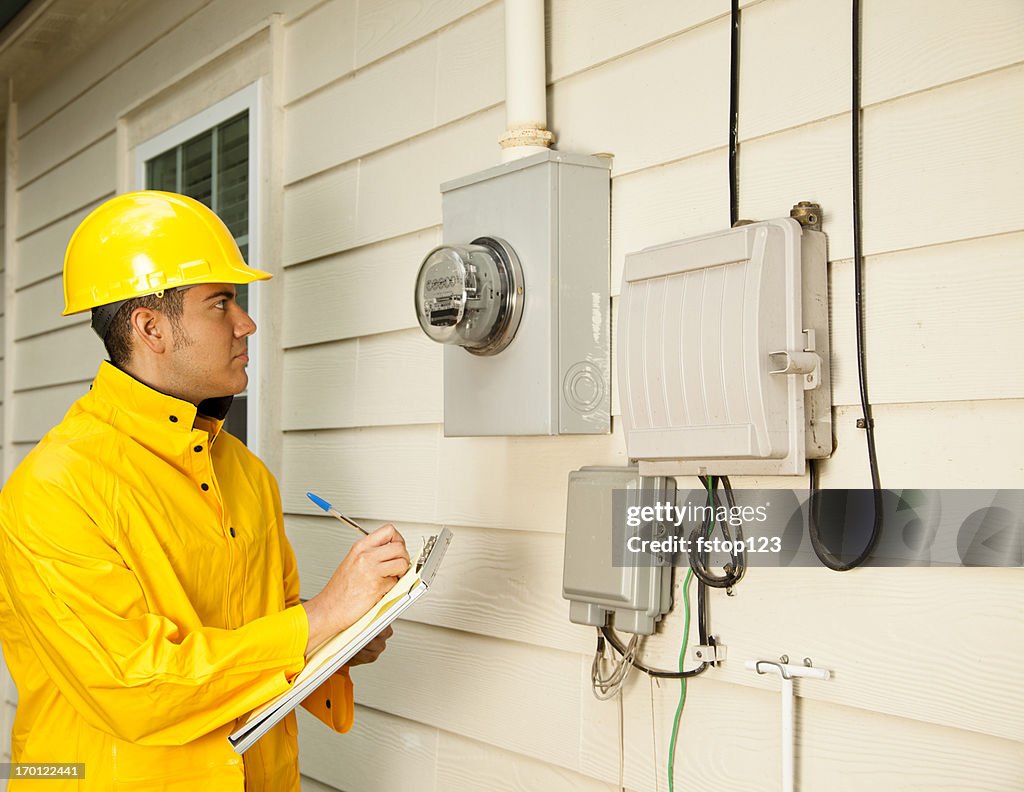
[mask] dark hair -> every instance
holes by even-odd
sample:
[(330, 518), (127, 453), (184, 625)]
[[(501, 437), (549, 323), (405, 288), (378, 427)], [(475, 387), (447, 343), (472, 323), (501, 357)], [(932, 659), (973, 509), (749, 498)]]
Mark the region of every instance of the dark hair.
[(153, 295), (145, 295), (127, 300), (119, 308), (104, 337), (103, 342), (111, 362), (119, 368), (124, 368), (130, 360), (132, 348), (132, 333), (130, 318), (135, 309), (142, 308), (159, 311), (167, 316), (176, 332), (180, 331), (184, 305), (184, 290), (172, 289), (167, 291), (160, 297)]

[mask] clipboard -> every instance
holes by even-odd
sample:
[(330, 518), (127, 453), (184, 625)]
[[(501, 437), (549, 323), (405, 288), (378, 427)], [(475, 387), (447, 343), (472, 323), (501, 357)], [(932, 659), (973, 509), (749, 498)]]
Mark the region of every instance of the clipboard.
[(396, 619), (429, 589), (453, 536), (448, 528), (442, 528), (440, 533), (429, 538), (416, 564), (357, 622), (320, 646), (309, 657), (304, 668), (292, 681), (292, 685), (288, 690), (252, 712), (240, 728), (228, 736), (228, 741), (238, 754), (242, 754)]

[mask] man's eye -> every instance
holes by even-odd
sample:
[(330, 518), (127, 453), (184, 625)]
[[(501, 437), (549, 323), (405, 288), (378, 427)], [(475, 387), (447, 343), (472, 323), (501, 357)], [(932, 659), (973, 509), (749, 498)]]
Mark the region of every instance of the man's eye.
[(227, 299), (221, 299), (215, 303), (215, 307), (219, 309), (224, 310), (226, 307)]

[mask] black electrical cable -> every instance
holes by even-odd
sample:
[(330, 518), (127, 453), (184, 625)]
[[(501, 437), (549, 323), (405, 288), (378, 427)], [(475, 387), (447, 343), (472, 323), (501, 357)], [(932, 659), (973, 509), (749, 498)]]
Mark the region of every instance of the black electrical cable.
[[(728, 156), (730, 208), (730, 227), (735, 226), (739, 218), (738, 201), (738, 134), (740, 46), (740, 13), (739, 0), (731, 0), (730, 19), (730, 91)], [(745, 570), (745, 559), (733, 557), (733, 569), (728, 571), (725, 577), (713, 576), (706, 571), (706, 564), (694, 565), (694, 557), (691, 550), (690, 565), (698, 579), (705, 583), (716, 587), (729, 588), (741, 579)], [(721, 477), (731, 505), (735, 505), (728, 477)], [(742, 542), (742, 529), (737, 534)], [(728, 536), (726, 528), (723, 532)]]
[(883, 517), (881, 486), (875, 445), (874, 424), (867, 386), (866, 361), (864, 338), (863, 265), (861, 230), (861, 35), (861, 15), (860, 0), (852, 0), (852, 126), (851, 130), (852, 148), (852, 216), (854, 253), (855, 311), (857, 365), (862, 415), (862, 423), (865, 431), (873, 494), (874, 517), (871, 536), (862, 552), (853, 561), (843, 562), (825, 547), (821, 539), (819, 517), (818, 479), (816, 466), (812, 460), (810, 464), (810, 480), (811, 502), (809, 508), (809, 530), (812, 546), (820, 560), (828, 567), (836, 571), (848, 571), (859, 566), (867, 560), (881, 536)]
[[(701, 645), (715, 646), (715, 638), (708, 635), (708, 604), (706, 594), (706, 586), (698, 581), (697, 607), (698, 634)], [(698, 675), (706, 671), (710, 664), (705, 661), (693, 669), (684, 672), (663, 670), (650, 667), (641, 662), (634, 657), (631, 664), (638, 670), (652, 677), (669, 679), (690, 678)], [(599, 632), (618, 654), (625, 657), (627, 653), (627, 649), (612, 629), (606, 625), (599, 628)], [(600, 653), (601, 647), (599, 642), (598, 650)]]
[(877, 491), (881, 490), (874, 439), (874, 424), (867, 383), (864, 335), (863, 278), (861, 187), (862, 180), (860, 151), (861, 147), (861, 23), (860, 0), (853, 0), (852, 81), (852, 200), (854, 256), (856, 339), (857, 343), (858, 377), (862, 411), (867, 441), (873, 488)]
[[(715, 520), (713, 514), (708, 514), (699, 530), (695, 528), (689, 536), (688, 560), (691, 568), (700, 582), (715, 588), (730, 588), (737, 584), (745, 573), (746, 567), (744, 540), (742, 526), (737, 527), (737, 536), (734, 542), (728, 527), (728, 520)], [(730, 550), (731, 563), (724, 567), (725, 574), (720, 576), (713, 573), (708, 569), (708, 550), (698, 542), (699, 537), (709, 538), (717, 522), (725, 540), (731, 545)], [(726, 477), (711, 477), (707, 480), (703, 480), (709, 492), (709, 505), (714, 511), (720, 507), (717, 491), (719, 478), (725, 486), (730, 515), (738, 513), (732, 488)]]
[[(741, 522), (737, 527), (737, 538), (733, 545), (733, 550), (731, 554), (732, 561), (731, 568), (725, 568), (730, 580), (725, 587), (730, 588), (740, 582), (746, 572), (746, 550)], [(734, 494), (728, 477), (722, 476), (721, 480), (725, 489), (730, 515), (737, 515), (741, 512), (737, 507)]]
[[(634, 657), (632, 663), (633, 667), (652, 677), (669, 679), (690, 678), (698, 675), (706, 671), (710, 664), (705, 661), (693, 669), (683, 672), (658, 669), (647, 666)], [(698, 581), (697, 604), (698, 634), (701, 645), (715, 646), (715, 638), (708, 635), (707, 627), (708, 605), (706, 594), (706, 586)], [(601, 634), (619, 655), (626, 656), (626, 648), (611, 628), (606, 625), (598, 629)]]
[(730, 23), (731, 27), (730, 52), (730, 97), (729, 120), (729, 149), (728, 158), (730, 193), (730, 226), (734, 226), (738, 219), (738, 178), (737, 174), (738, 132), (739, 80), (739, 37), (740, 17), (739, 0), (732, 0), (731, 5)]

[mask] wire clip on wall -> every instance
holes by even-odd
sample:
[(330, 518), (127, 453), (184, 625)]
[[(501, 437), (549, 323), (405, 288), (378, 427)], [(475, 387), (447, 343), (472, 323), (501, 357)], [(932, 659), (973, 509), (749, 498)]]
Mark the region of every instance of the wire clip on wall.
[(745, 667), (760, 674), (778, 673), (782, 680), (781, 698), (782, 742), (782, 792), (794, 792), (794, 745), (795, 741), (794, 728), (794, 679), (799, 677), (823, 680), (831, 679), (830, 670), (814, 668), (809, 657), (804, 659), (804, 665), (799, 666), (790, 664), (787, 656), (783, 655), (779, 661), (753, 660), (745, 662)]

